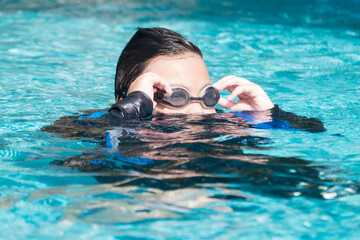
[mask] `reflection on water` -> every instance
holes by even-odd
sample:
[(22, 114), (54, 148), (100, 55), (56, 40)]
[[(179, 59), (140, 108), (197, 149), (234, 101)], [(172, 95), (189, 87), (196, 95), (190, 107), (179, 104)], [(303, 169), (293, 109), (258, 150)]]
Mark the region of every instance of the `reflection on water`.
[[(97, 119), (73, 117), (65, 117), (57, 121), (54, 125), (43, 128), (42, 130), (54, 132), (65, 137), (81, 139), (98, 143), (98, 147), (88, 151), (79, 156), (71, 157), (65, 160), (55, 160), (53, 164), (74, 168), (82, 171), (94, 173), (94, 177), (98, 182), (109, 184), (120, 189), (133, 188), (151, 189), (155, 192), (164, 194), (192, 190), (201, 191), (213, 189), (217, 186), (218, 191), (213, 194), (206, 194), (206, 202), (217, 199), (246, 200), (248, 196), (244, 196), (243, 191), (280, 197), (287, 197), (300, 196), (329, 199), (358, 192), (357, 183), (335, 178), (326, 178), (324, 172), (328, 171), (325, 166), (320, 166), (310, 161), (294, 157), (279, 157), (260, 154), (245, 154), (242, 149), (247, 148), (260, 150), (269, 148), (272, 140), (265, 136), (257, 135), (254, 126), (246, 122), (241, 118), (231, 113), (221, 113), (210, 115), (179, 115), (175, 116), (159, 115), (145, 121), (136, 121), (124, 123), (119, 126), (112, 126), (108, 124), (104, 116)], [(292, 126), (305, 125), (304, 129), (309, 131), (310, 122), (305, 119), (294, 115)], [(319, 125), (318, 119), (310, 119), (315, 125)]]
[[(209, 196), (209, 191), (205, 188), (201, 189), (197, 188), (190, 188), (164, 191), (159, 189), (136, 186), (117, 187), (112, 184), (103, 184), (99, 185), (75, 186), (58, 187), (36, 191), (26, 200), (31, 201), (46, 201), (52, 206), (61, 206), (66, 205), (61, 221), (84, 221), (88, 223), (104, 224), (113, 223), (122, 223), (147, 220), (149, 219), (182, 218), (198, 212), (202, 208), (208, 207), (211, 203), (215, 203), (217, 199)], [(236, 200), (247, 201), (249, 197), (241, 197), (241, 190), (228, 190), (229, 194), (239, 195)], [(215, 210), (225, 212), (233, 211), (230, 207), (219, 206)], [(218, 191), (223, 186), (214, 184), (212, 187), (214, 192)], [(68, 199), (72, 199), (66, 204), (62, 203), (58, 196)]]

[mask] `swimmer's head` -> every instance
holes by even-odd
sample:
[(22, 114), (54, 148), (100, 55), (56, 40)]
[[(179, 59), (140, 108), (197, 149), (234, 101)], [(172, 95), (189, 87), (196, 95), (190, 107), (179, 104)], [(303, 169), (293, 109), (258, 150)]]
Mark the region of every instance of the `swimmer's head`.
[(115, 97), (117, 101), (125, 97), (131, 83), (142, 74), (150, 61), (155, 58), (161, 56), (169, 56), (182, 55), (186, 53), (190, 53), (202, 57), (202, 54), (199, 48), (179, 34), (170, 30), (163, 28), (139, 28), (137, 31), (125, 47), (120, 56), (117, 65), (115, 79)]

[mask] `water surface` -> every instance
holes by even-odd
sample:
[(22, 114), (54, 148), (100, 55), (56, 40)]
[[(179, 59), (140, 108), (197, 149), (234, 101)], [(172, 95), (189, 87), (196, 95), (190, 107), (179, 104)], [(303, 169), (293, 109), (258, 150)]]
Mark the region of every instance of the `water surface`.
[[(0, 114), (0, 186), (0, 236), (9, 239), (56, 239), (60, 238), (131, 239), (205, 238), (236, 239), (283, 238), (290, 239), (356, 239), (359, 234), (359, 139), (360, 15), (358, 2), (349, 0), (302, 1), (288, 2), (279, 0), (247, 2), (227, 1), (89, 1), (83, 2), (59, 1), (0, 1)], [(239, 117), (226, 113), (205, 117), (155, 117), (136, 125), (131, 124), (109, 129), (99, 128), (87, 136), (53, 134), (39, 130), (64, 116), (70, 116), (89, 109), (105, 109), (114, 102), (113, 81), (117, 59), (123, 47), (139, 26), (144, 27), (167, 27), (182, 34), (201, 48), (213, 82), (226, 75), (233, 74), (247, 78), (262, 86), (273, 101), (282, 109), (302, 116), (319, 118), (328, 130), (317, 134), (299, 130), (262, 129), (251, 126)], [(115, 136), (111, 146), (107, 144), (108, 131)]]

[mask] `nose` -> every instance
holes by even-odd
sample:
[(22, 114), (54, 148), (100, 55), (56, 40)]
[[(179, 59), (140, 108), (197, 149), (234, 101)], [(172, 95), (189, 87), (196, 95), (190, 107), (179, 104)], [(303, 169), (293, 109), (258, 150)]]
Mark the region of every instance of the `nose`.
[(190, 114), (204, 114), (205, 112), (205, 111), (200, 102), (193, 101), (195, 102), (191, 102), (187, 107), (186, 106), (185, 113)]

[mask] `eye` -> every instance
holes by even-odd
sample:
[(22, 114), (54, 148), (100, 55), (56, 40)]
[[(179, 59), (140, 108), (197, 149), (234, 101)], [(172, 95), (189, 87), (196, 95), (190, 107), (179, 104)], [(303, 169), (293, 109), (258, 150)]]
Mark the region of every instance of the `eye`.
[(189, 94), (184, 89), (180, 88), (173, 88), (173, 93), (168, 100), (168, 102), (172, 104), (174, 106), (183, 106), (187, 104), (189, 100)]
[(219, 93), (214, 87), (210, 86), (209, 86), (204, 89), (203, 101), (206, 106), (211, 107), (215, 106), (217, 103), (220, 97)]

